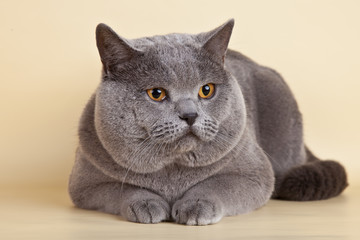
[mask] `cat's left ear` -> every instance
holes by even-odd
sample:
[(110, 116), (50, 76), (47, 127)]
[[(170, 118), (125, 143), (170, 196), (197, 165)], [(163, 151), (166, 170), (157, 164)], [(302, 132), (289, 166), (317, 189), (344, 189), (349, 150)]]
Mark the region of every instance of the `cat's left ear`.
[(114, 66), (122, 64), (129, 61), (133, 58), (142, 54), (140, 51), (132, 47), (128, 40), (117, 35), (111, 28), (106, 25), (101, 23), (97, 26), (96, 31), (96, 39), (97, 45), (99, 52), (104, 68), (105, 73)]
[(216, 61), (222, 64), (224, 64), (225, 55), (227, 50), (228, 45), (234, 25), (234, 19), (230, 19), (229, 21), (217, 28), (209, 32), (200, 34), (201, 35), (203, 35), (200, 37), (206, 36), (202, 39), (205, 39), (205, 43), (203, 45), (203, 49), (210, 53), (211, 57)]

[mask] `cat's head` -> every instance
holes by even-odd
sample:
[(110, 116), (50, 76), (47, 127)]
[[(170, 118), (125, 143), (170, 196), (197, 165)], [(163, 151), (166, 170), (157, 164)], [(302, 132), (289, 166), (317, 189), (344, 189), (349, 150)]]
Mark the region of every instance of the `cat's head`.
[(127, 40), (119, 36), (110, 28), (103, 24), (98, 25), (96, 32), (97, 44), (103, 66), (103, 73), (102, 80), (96, 94), (95, 117), (95, 126), (100, 140), (104, 147), (118, 164), (135, 172), (147, 173), (159, 170), (167, 165), (175, 163), (191, 167), (205, 166), (214, 163), (231, 151), (239, 140), (245, 126), (245, 105), (241, 91), (236, 81), (226, 69), (225, 56), (234, 21), (230, 20), (223, 25), (209, 32), (194, 35), (182, 34), (172, 34), (132, 40)]

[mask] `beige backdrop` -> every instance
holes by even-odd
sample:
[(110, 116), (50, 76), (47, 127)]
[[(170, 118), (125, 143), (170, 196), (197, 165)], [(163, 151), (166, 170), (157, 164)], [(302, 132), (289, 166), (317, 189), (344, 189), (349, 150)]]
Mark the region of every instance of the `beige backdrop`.
[(77, 143), (76, 131), (79, 116), (87, 100), (99, 82), (101, 66), (95, 44), (94, 29), (99, 22), (106, 22), (123, 36), (131, 38), (174, 32), (196, 33), (209, 30), (234, 17), (236, 22), (230, 46), (262, 64), (273, 67), (283, 75), (297, 97), (305, 122), (305, 137), (308, 145), (319, 157), (337, 159), (346, 165), (352, 184), (360, 184), (360, 161), (359, 157), (360, 129), (359, 97), (360, 83), (360, 1), (341, 0), (335, 1), (292, 0), (206, 1), (185, 0), (179, 1), (69, 1), (0, 1), (0, 7), (0, 156), (0, 185), (26, 186), (30, 185), (45, 186), (66, 186)]

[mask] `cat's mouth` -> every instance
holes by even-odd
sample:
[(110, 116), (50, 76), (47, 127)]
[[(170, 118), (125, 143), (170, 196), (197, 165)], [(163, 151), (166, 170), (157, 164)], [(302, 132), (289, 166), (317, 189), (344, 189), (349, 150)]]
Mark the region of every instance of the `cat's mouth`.
[[(192, 151), (202, 142), (211, 140), (214, 136), (216, 132), (215, 130), (211, 132), (205, 132), (203, 126), (199, 126), (195, 125), (191, 126), (183, 126), (175, 124), (169, 123), (164, 123), (166, 124), (161, 124), (157, 126), (150, 132), (150, 136), (151, 136), (153, 140), (157, 141), (158, 143), (167, 145), (171, 152), (180, 154)], [(205, 128), (206, 131), (206, 125)]]

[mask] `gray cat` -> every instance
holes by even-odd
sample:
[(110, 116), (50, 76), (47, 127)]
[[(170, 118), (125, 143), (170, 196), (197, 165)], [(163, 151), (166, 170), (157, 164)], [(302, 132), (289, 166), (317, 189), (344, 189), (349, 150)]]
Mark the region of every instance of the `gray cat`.
[(96, 31), (97, 45), (103, 66), (102, 81), (83, 112), (79, 128), (79, 145), (69, 185), (70, 196), (77, 207), (97, 210), (121, 216), (130, 221), (144, 223), (154, 223), (169, 221), (190, 225), (204, 225), (218, 222), (222, 217), (246, 213), (263, 206), (271, 198), (300, 201), (326, 199), (340, 194), (348, 184), (344, 168), (339, 163), (332, 161), (319, 161), (304, 144), (302, 119), (296, 102), (290, 90), (279, 74), (273, 70), (259, 65), (236, 51), (226, 50), (235, 21), (231, 20), (212, 31), (195, 35), (175, 34), (130, 40), (119, 37), (114, 31), (104, 24), (98, 25)]

